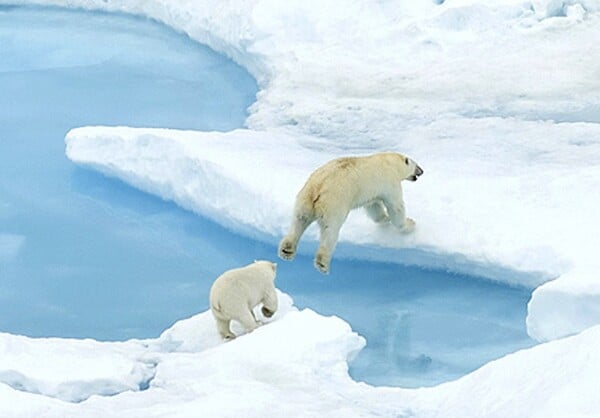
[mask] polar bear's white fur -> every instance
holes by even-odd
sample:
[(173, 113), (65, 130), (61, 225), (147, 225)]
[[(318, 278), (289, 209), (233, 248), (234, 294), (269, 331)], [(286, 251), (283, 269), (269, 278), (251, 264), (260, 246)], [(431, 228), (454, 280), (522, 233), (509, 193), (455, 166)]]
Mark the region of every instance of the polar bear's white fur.
[(261, 260), (240, 268), (228, 270), (216, 279), (211, 288), (209, 297), (211, 310), (216, 321), (218, 332), (225, 339), (236, 338), (229, 328), (231, 320), (239, 321), (248, 333), (259, 326), (252, 309), (261, 303), (263, 303), (262, 312), (266, 317), (271, 317), (278, 308), (278, 301), (274, 283), (276, 272), (276, 263)]
[(365, 207), (369, 217), (378, 223), (390, 222), (404, 232), (411, 232), (414, 228), (414, 220), (406, 218), (401, 185), (402, 180), (416, 181), (423, 171), (413, 160), (401, 154), (393, 152), (385, 152), (362, 157), (349, 157), (332, 160), (313, 172), (297, 196), (290, 231), (279, 243), (279, 255), (282, 259), (291, 260), (295, 257), (297, 244), (302, 234), (311, 223), (316, 220), (320, 228), (320, 244), (314, 261), (317, 269), (324, 274), (328, 273), (332, 254), (338, 239), (339, 231), (351, 210), (360, 207)]

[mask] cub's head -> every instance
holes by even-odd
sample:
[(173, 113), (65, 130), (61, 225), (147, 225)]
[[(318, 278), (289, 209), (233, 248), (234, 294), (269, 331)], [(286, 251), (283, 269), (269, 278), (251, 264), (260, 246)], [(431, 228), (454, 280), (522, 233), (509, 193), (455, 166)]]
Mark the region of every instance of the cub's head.
[(272, 273), (272, 278), (275, 279), (276, 272), (277, 268), (277, 264), (266, 260), (255, 260), (253, 265), (260, 267), (261, 269), (265, 269), (270, 273)]
[(416, 181), (424, 172), (422, 168), (413, 160), (401, 154), (397, 154), (402, 158), (400, 163), (402, 166), (402, 171), (404, 175), (403, 178), (410, 181)]

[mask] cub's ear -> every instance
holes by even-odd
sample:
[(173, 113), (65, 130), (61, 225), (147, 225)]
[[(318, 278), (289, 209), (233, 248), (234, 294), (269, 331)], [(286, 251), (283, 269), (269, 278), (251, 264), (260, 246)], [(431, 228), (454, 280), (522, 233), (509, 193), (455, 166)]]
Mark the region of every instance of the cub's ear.
[(273, 262), (271, 263), (273, 271), (276, 271), (277, 267), (277, 263), (273, 263)]

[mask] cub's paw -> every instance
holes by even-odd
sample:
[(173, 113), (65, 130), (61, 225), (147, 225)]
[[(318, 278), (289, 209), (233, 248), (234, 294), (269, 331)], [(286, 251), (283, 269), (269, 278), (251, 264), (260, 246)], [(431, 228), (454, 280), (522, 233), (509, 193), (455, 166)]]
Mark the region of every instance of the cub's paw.
[(296, 250), (296, 245), (294, 245), (292, 241), (287, 238), (283, 238), (279, 245), (278, 255), (281, 259), (290, 261), (295, 258)]
[(415, 228), (415, 222), (414, 220), (410, 218), (406, 218), (403, 226), (401, 230), (401, 232), (407, 234), (413, 232)]

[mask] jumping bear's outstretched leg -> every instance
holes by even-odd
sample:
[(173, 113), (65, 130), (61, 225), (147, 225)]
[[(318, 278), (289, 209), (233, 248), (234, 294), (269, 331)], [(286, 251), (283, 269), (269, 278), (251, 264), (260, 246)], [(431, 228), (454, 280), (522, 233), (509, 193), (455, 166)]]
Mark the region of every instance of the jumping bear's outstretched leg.
[(331, 213), (318, 220), (320, 228), (320, 243), (314, 262), (315, 266), (321, 273), (325, 274), (329, 273), (331, 257), (337, 243), (339, 232), (348, 214), (338, 213)]
[(294, 217), (289, 232), (280, 242), (278, 252), (279, 257), (285, 260), (293, 260), (295, 256), (298, 241), (306, 229), (315, 219), (311, 210), (306, 210), (301, 208), (296, 210), (295, 209)]

